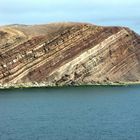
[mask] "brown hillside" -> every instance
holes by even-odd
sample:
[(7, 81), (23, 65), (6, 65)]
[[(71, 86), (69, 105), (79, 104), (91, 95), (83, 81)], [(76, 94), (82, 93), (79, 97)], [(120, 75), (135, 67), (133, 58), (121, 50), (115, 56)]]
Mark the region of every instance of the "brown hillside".
[(101, 84), (112, 84), (123, 83), (127, 84), (132, 83), (140, 83), (140, 36), (135, 33), (128, 28), (120, 27), (108, 27), (96, 26), (91, 24), (77, 23), (51, 23), (53, 24), (26, 26), (28, 25), (14, 25), (4, 26), (0, 27), (0, 83), (1, 87), (20, 86), (20, 85), (27, 86), (42, 86), (78, 85)]

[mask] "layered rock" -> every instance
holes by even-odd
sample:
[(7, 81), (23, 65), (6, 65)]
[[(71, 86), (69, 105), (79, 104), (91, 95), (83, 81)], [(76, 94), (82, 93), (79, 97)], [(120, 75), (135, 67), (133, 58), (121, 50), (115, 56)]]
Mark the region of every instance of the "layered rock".
[(36, 25), (32, 26), (22, 25), (16, 25), (4, 26), (0, 27), (0, 83), (1, 87), (20, 86), (50, 86), (73, 85), (105, 84), (112, 84), (123, 83), (127, 84), (134, 83), (140, 83), (140, 36), (135, 33), (128, 28), (120, 27), (104, 27), (81, 23), (56, 23), (58, 24)]

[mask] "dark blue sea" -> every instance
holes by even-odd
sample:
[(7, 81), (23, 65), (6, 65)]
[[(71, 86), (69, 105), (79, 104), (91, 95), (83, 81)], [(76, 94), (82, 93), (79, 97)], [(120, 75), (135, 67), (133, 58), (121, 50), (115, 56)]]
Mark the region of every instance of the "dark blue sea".
[(94, 86), (88, 87), (75, 87), (53, 88), (44, 88), (24, 89), (20, 89), (0, 90), (0, 140), (139, 140), (140, 138), (140, 86), (124, 86), (114, 87), (106, 86)]

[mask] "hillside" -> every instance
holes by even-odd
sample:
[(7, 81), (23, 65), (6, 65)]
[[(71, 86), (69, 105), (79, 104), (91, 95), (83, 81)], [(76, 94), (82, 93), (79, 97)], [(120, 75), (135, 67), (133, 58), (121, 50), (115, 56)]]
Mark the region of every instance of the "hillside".
[(106, 27), (98, 26), (90, 24), (82, 23), (51, 23), (53, 24), (39, 25), (15, 25), (1, 26), (0, 29), (0, 84), (1, 88), (5, 87), (30, 86), (28, 87), (37, 86), (51, 86), (74, 85), (83, 85), (106, 84), (121, 84), (140, 83), (140, 36), (131, 30), (127, 28), (123, 27)]

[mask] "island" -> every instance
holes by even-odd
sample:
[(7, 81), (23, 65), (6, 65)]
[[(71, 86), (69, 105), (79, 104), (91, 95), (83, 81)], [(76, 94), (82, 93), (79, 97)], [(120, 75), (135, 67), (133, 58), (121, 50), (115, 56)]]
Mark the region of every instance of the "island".
[(65, 22), (63, 23), (54, 23), (38, 25), (20, 25), (16, 24), (10, 25), (0, 26), (0, 88), (8, 88), (12, 87), (16, 88), (21, 87), (39, 87), (66, 86), (71, 85), (75, 86), (84, 85), (119, 85), (140, 84), (140, 36), (136, 33), (130, 29), (126, 27), (110, 26), (99, 26), (91, 24), (85, 23)]

